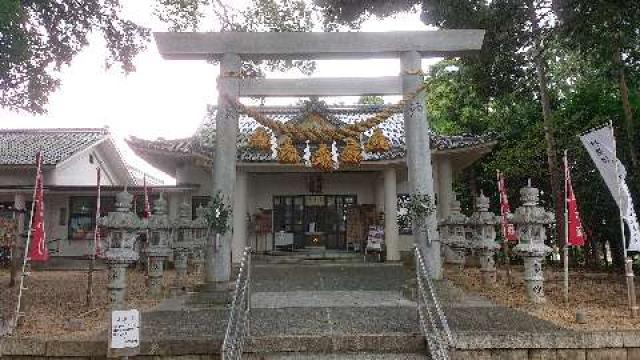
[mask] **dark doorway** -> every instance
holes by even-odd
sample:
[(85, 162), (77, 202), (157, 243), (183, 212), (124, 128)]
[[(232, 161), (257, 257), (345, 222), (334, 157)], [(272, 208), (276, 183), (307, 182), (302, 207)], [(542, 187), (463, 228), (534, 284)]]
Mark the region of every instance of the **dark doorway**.
[(274, 239), (276, 232), (284, 231), (293, 235), (294, 248), (323, 247), (330, 249), (346, 249), (347, 209), (352, 206), (357, 204), (357, 195), (295, 195), (293, 196), (273, 196), (273, 203), (274, 214), (273, 223)]

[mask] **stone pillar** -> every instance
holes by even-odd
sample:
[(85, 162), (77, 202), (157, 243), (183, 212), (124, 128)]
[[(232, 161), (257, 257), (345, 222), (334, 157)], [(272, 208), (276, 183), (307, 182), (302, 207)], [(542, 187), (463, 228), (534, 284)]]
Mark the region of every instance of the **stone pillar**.
[(163, 291), (163, 279), (164, 263), (165, 257), (153, 256), (148, 256), (148, 282), (149, 292), (152, 297), (157, 298), (162, 297)]
[(476, 198), (475, 207), (475, 211), (468, 220), (473, 229), (473, 247), (479, 256), (483, 284), (489, 286), (494, 286), (496, 282), (496, 270), (494, 257), (496, 251), (500, 248), (499, 244), (495, 242), (496, 234), (495, 228), (500, 224), (500, 217), (495, 215), (489, 211), (490, 205), (490, 200), (481, 192), (480, 196)]
[(173, 295), (177, 295), (181, 293), (183, 288), (184, 288), (188, 272), (188, 249), (184, 248), (179, 248), (174, 251), (174, 265), (176, 272), (176, 276), (174, 280), (173, 289)]
[[(437, 168), (438, 170), (436, 174), (438, 179), (438, 215), (439, 219), (447, 219), (451, 213), (451, 209), (453, 188), (453, 178), (450, 159), (447, 157), (439, 159)], [(459, 263), (458, 255), (443, 241), (442, 248), (443, 255), (446, 263)]]
[(373, 182), (373, 188), (375, 197), (376, 207), (376, 212), (380, 213), (385, 211), (385, 200), (384, 177), (384, 170), (381, 177), (377, 175)]
[[(238, 99), (239, 87), (239, 79), (242, 63), (240, 57), (235, 54), (225, 54), (222, 59), (220, 67), (221, 74), (218, 80), (218, 88), (220, 95), (218, 101), (218, 110), (216, 116), (216, 131), (215, 156), (213, 170), (213, 194), (220, 192), (226, 205), (233, 206), (233, 197), (236, 173), (237, 139), (239, 113), (224, 95), (234, 99)], [(225, 282), (230, 281), (231, 265), (231, 251), (232, 231), (228, 231), (224, 234), (221, 234), (219, 247), (215, 245), (215, 236), (210, 236), (209, 243), (206, 247), (205, 260), (205, 279), (206, 283)]]
[(452, 197), (453, 191), (453, 176), (450, 158), (446, 157), (439, 162), (438, 170), (439, 186), (439, 208), (441, 212), (440, 217), (443, 219), (449, 216), (451, 211), (451, 205), (454, 200)]
[(400, 261), (399, 244), (399, 234), (397, 220), (397, 191), (396, 187), (397, 183), (396, 169), (391, 167), (384, 170), (384, 217), (385, 221), (384, 225), (385, 233), (386, 257), (386, 261)]
[(109, 293), (111, 310), (123, 310), (126, 304), (125, 299), (126, 292), (127, 268), (129, 264), (120, 262), (109, 262), (108, 276), (109, 282), (107, 286)]
[[(410, 189), (411, 193), (428, 195), (434, 201), (434, 188), (430, 144), (429, 126), (426, 115), (425, 102), (425, 94), (422, 90), (413, 101), (407, 103), (404, 112), (405, 132), (407, 148), (406, 160), (408, 169)], [(442, 267), (440, 255), (440, 243), (437, 228), (436, 214), (435, 212), (426, 219), (424, 228), (417, 228), (414, 223), (414, 239), (417, 245), (423, 250), (425, 258), (430, 268), (432, 279), (442, 279)], [(421, 55), (416, 51), (411, 51), (403, 54), (401, 58), (403, 91), (405, 96), (409, 96), (422, 85), (423, 81), (421, 74)]]
[(452, 253), (452, 257), (449, 262), (453, 264), (457, 264), (459, 271), (463, 269), (465, 264), (466, 254), (471, 245), (467, 236), (468, 217), (461, 213), (461, 206), (454, 193), (450, 204), (451, 212), (446, 218), (441, 220), (440, 225), (440, 235), (442, 239), (443, 248), (446, 245)]
[(247, 245), (247, 239), (248, 235), (247, 226), (247, 185), (248, 181), (247, 174), (242, 171), (238, 171), (236, 179), (236, 184), (234, 200), (233, 215), (233, 226), (232, 255), (233, 264), (239, 264), (243, 255), (244, 249)]
[(542, 207), (538, 206), (539, 198), (539, 189), (533, 188), (530, 183), (525, 187), (520, 190), (522, 206), (516, 209), (515, 213), (511, 215), (511, 220), (516, 226), (519, 241), (518, 245), (514, 248), (515, 253), (522, 257), (524, 262), (524, 279), (526, 283), (528, 298), (530, 302), (538, 304), (545, 302), (543, 265), (544, 258), (552, 249), (545, 245), (546, 235), (546, 231), (545, 226), (554, 223), (555, 218), (553, 213), (545, 211)]

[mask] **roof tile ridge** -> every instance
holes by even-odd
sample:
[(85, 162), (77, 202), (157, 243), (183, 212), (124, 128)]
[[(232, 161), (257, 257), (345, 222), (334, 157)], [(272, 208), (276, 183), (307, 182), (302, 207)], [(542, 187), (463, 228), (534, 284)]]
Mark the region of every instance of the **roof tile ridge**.
[(0, 133), (30, 133), (34, 134), (41, 133), (67, 133), (71, 132), (76, 133), (100, 133), (106, 135), (110, 133), (109, 128), (107, 127), (103, 127), (101, 128), (14, 128), (0, 128)]

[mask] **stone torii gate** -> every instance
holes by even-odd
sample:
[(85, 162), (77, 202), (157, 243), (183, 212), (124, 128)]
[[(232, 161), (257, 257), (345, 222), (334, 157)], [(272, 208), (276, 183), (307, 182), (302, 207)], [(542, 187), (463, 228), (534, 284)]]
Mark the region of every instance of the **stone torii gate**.
[[(421, 61), (423, 57), (461, 55), (480, 49), (484, 38), (484, 30), (443, 30), (435, 31), (370, 33), (364, 32), (326, 33), (244, 33), (232, 32), (210, 33), (154, 33), (159, 53), (167, 60), (220, 60), (219, 92), (213, 177), (213, 193), (220, 191), (228, 205), (234, 205), (234, 186), (236, 182), (236, 145), (239, 115), (232, 102), (241, 97), (265, 96), (294, 97), (327, 96), (399, 95), (409, 96), (422, 86)], [(365, 59), (369, 58), (401, 58), (401, 76), (372, 78), (272, 79), (241, 79), (242, 60), (313, 59)], [(405, 105), (404, 114), (407, 153), (406, 157), (411, 193), (427, 194), (434, 200), (434, 190), (428, 122), (426, 115), (424, 90)], [(230, 281), (232, 233), (226, 232), (217, 252), (213, 246), (207, 246), (205, 281), (210, 284)], [(426, 231), (414, 230), (415, 243), (422, 248), (430, 265), (433, 278), (441, 278), (440, 246), (435, 213), (425, 219)], [(233, 214), (234, 224), (243, 223), (235, 218), (244, 214)], [(246, 230), (237, 228), (237, 235), (245, 234)]]

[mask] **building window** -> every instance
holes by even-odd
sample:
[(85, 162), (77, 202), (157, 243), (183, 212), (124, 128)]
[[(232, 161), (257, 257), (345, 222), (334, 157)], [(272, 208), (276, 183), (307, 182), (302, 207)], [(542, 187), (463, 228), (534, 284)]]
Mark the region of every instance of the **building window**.
[[(68, 230), (70, 240), (88, 240), (93, 239), (93, 235), (95, 228), (96, 204), (96, 198), (87, 196), (80, 196), (76, 197), (70, 197), (69, 212)], [(105, 216), (109, 212), (114, 210), (115, 204), (115, 197), (101, 197), (101, 216)]]
[(410, 198), (410, 194), (397, 194), (397, 221), (400, 234), (408, 235), (412, 234), (412, 225), (410, 217), (409, 218), (408, 207)]
[(13, 202), (0, 202), (0, 218), (5, 219), (14, 219), (16, 216), (14, 212)]

